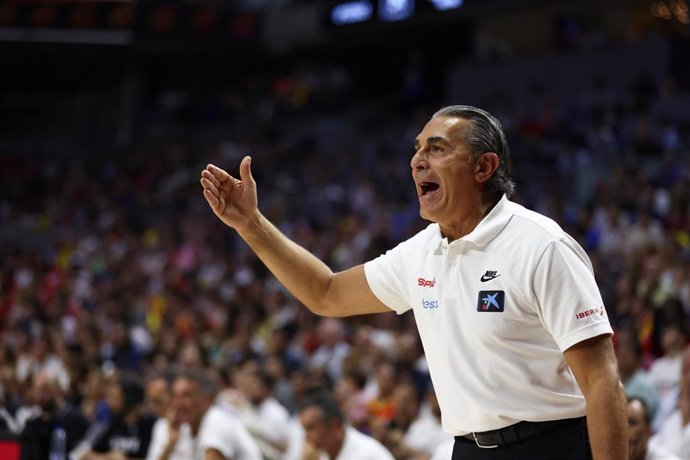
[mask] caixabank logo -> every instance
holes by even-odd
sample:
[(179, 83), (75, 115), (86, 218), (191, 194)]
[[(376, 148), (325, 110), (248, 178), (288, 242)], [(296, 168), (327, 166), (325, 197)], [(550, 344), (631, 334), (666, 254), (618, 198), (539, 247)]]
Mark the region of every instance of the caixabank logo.
[(505, 296), (504, 291), (500, 290), (498, 291), (480, 291), (478, 296), (477, 309), (478, 312), (503, 312), (505, 304)]

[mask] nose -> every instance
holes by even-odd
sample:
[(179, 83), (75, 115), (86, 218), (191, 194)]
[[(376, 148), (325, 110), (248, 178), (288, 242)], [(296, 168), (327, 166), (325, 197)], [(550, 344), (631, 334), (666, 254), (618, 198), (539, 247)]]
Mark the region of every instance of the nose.
[(410, 165), (413, 171), (419, 171), (428, 167), (427, 159), (423, 149), (419, 148), (411, 158)]

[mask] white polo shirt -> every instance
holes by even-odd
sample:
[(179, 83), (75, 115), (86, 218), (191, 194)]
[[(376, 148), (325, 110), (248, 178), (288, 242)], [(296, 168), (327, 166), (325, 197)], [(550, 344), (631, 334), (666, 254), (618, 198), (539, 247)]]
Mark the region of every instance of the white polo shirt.
[[(373, 438), (360, 432), (349, 425), (346, 429), (345, 437), (339, 453), (334, 460), (395, 460), (392, 455), (380, 442)], [(323, 453), (320, 460), (326, 460), (330, 457)]]
[[(192, 434), (188, 424), (181, 425), (179, 438), (172, 451), (169, 460), (202, 460), (207, 449), (217, 449), (226, 459), (239, 460), (261, 460), (262, 456), (258, 447), (249, 433), (234, 414), (227, 409), (217, 406), (213, 406), (208, 409), (201, 422), (196, 439)], [(153, 429), (152, 438), (147, 455), (147, 460), (159, 460), (168, 442), (169, 436), (169, 425), (167, 419), (159, 418), (156, 422)]]
[(497, 429), (522, 421), (543, 421), (585, 416), (585, 401), (561, 353), (575, 344), (589, 338), (612, 332), (593, 273), (591, 263), (583, 249), (553, 221), (510, 201), (504, 196), (471, 233), (449, 244), (441, 234), (438, 224), (433, 224), (385, 254), (365, 264), (365, 272), (370, 288), (381, 301), (399, 314), (413, 310), (442, 412), (443, 429), (454, 436)]

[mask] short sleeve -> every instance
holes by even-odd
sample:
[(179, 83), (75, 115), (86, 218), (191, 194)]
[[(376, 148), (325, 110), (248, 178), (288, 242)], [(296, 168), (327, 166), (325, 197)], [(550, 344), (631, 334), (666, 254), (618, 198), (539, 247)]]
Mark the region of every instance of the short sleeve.
[(402, 314), (411, 308), (404, 289), (403, 276), (404, 265), (402, 264), (401, 247), (397, 247), (374, 259), (364, 264), (366, 278), (370, 288), (374, 294), (379, 300), (398, 314)]
[[(200, 435), (198, 443), (198, 450), (202, 453), (209, 449), (216, 449), (226, 458), (234, 458), (235, 454), (233, 447), (229, 441), (227, 424), (223, 423), (209, 423)], [(220, 419), (218, 422), (222, 422)]]
[(153, 425), (151, 440), (147, 451), (146, 460), (158, 460), (163, 452), (165, 443), (167, 442), (168, 434), (168, 421), (164, 418), (159, 418)]
[(563, 351), (580, 342), (600, 335), (613, 333), (593, 272), (590, 260), (582, 248), (572, 238), (563, 238), (552, 242), (547, 246), (536, 267), (533, 280), (533, 288), (539, 315), (547, 331), (551, 334), (561, 351)]

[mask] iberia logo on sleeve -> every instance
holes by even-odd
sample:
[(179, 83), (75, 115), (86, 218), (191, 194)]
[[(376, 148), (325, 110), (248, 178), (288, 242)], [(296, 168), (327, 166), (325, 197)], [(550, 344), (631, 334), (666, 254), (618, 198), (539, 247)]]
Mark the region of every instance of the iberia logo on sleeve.
[(583, 319), (587, 317), (605, 317), (606, 313), (606, 312), (603, 306), (602, 306), (595, 309), (593, 308), (582, 311), (575, 314), (577, 320), (578, 319)]
[(503, 312), (505, 299), (504, 291), (500, 290), (501, 291), (480, 291), (478, 296), (477, 309), (478, 312)]

